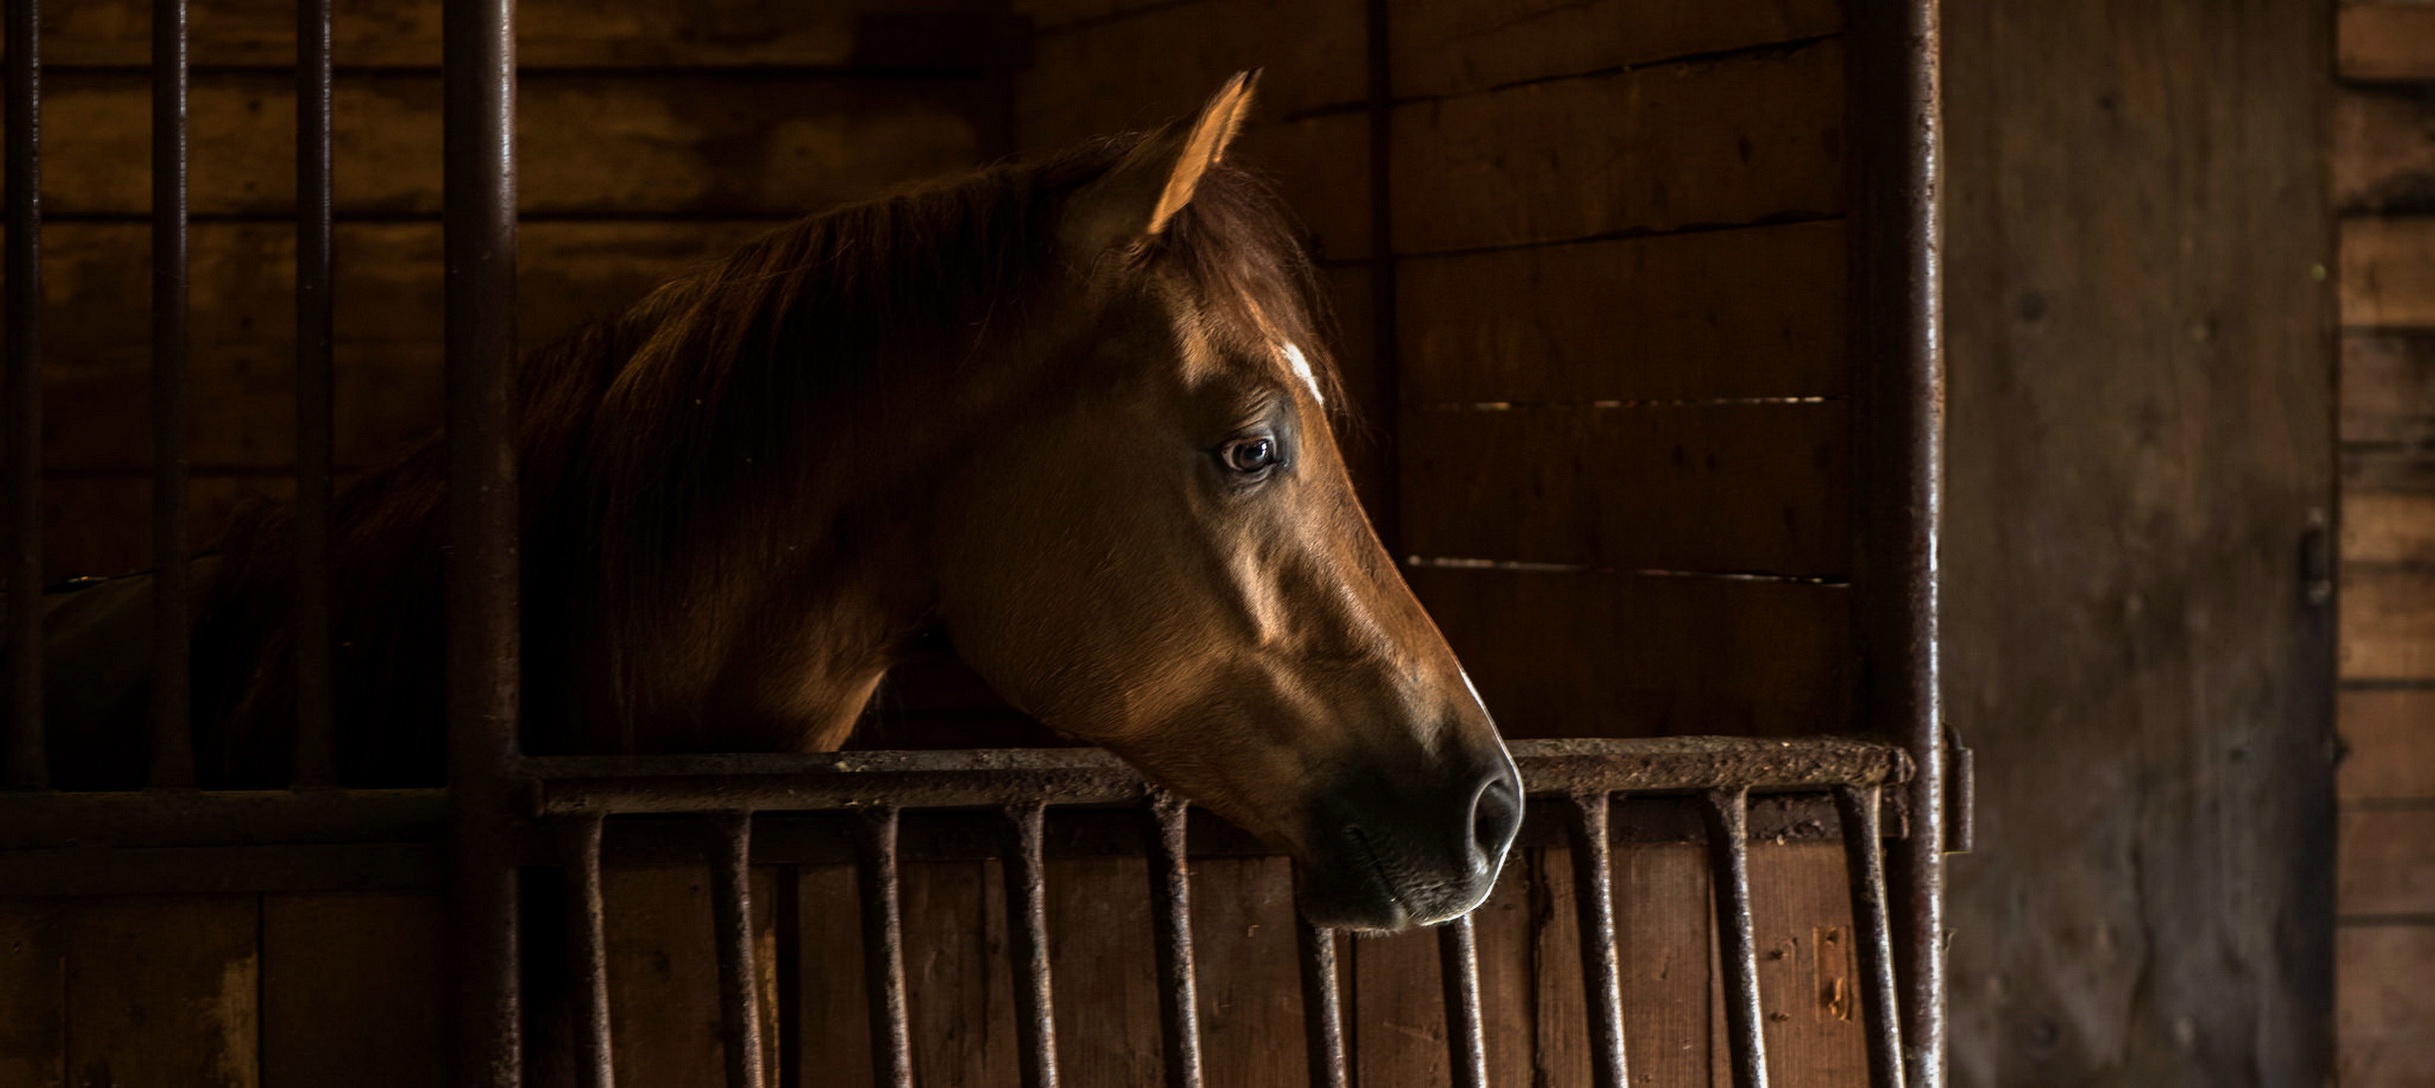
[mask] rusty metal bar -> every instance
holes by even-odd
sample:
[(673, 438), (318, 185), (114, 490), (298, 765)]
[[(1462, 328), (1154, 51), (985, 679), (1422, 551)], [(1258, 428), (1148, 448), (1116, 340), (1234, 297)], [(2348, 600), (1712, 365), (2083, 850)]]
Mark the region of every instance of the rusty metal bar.
[(6, 593), (7, 746), (0, 764), (0, 787), (40, 789), (48, 785), (43, 706), (41, 463), (40, 336), (42, 302), (39, 132), (40, 120), (40, 0), (6, 0), (6, 291), (5, 378), (6, 424), (6, 511), (10, 548)]
[(1620, 975), (1612, 881), (1609, 796), (1604, 790), (1572, 795), (1565, 804), (1585, 989), (1594, 1083), (1599, 1088), (1629, 1088), (1621, 1006)]
[(294, 783), (299, 786), (337, 785), (332, 671), (333, 635), (330, 610), (332, 468), (334, 459), (333, 406), (332, 94), (333, 78), (331, 0), (297, 0), (297, 63), (296, 420), (296, 551), (294, 624), (297, 714)]
[(569, 971), (573, 982), (571, 1015), (574, 1071), (577, 1088), (614, 1088), (601, 861), (603, 818), (588, 814), (557, 819), (554, 823), (562, 876)]
[(1162, 790), (1153, 798), (1149, 874), (1153, 901), (1152, 918), (1155, 938), (1167, 1086), (1171, 1088), (1201, 1088), (1203, 1077), (1190, 914), (1186, 824), (1187, 802)]
[(1043, 849), (1045, 806), (1035, 804), (1009, 807), (1005, 813), (1010, 833), (1003, 869), (1006, 883), (1006, 907), (1009, 915), (1010, 953), (1016, 972), (1014, 994), (1018, 1020), (1018, 1048), (1023, 1088), (1055, 1088), (1059, 1080), (1056, 1053), (1053, 990), (1048, 944)]
[(518, 977), (516, 810), (508, 783), (516, 768), (519, 697), (517, 498), (507, 413), (516, 348), (515, 54), (512, 0), (443, 0), (444, 204), (448, 493), (444, 591), (451, 826), (451, 923), (455, 968), (453, 1083), (462, 1088), (514, 1088), (521, 1083), (521, 1002)]
[(861, 898), (867, 992), (869, 997), (874, 1081), (881, 1088), (912, 1088), (912, 1075), (897, 852), (899, 825), (897, 810), (891, 806), (865, 810), (857, 821), (858, 877)]
[(711, 901), (714, 921), (721, 1015), (721, 1037), (728, 1088), (764, 1088), (764, 1064), (752, 911), (750, 870), (751, 814), (738, 812), (708, 815), (704, 819), (709, 851)]
[(1747, 797), (1743, 789), (1714, 789), (1703, 796), (1708, 827), (1707, 842), (1711, 863), (1714, 902), (1720, 931), (1720, 952), (1725, 978), (1725, 1007), (1733, 1082), (1737, 1088), (1764, 1088), (1767, 1084), (1763, 1009), (1758, 981), (1754, 926), (1747, 860)]
[(1349, 1088), (1349, 1070), (1342, 1024), (1342, 1012), (1336, 936), (1332, 931), (1314, 926), (1297, 913), (1296, 920), (1299, 949), (1311, 1088)]
[(1858, 943), (1864, 1011), (1867, 1023), (1872, 1088), (1904, 1088), (1901, 1035), (1885, 879), (1879, 788), (1873, 787), (1838, 787), (1834, 794), (1843, 835)]
[(1441, 925), (1438, 930), (1442, 986), (1447, 1027), (1450, 1065), (1455, 1088), (1485, 1088), (1487, 1081), (1486, 1057), (1477, 961), (1476, 933), (1470, 914)]
[(189, 722), (190, 629), (188, 619), (187, 525), (189, 400), (189, 321), (187, 201), (188, 143), (187, 0), (154, 0), (152, 7), (151, 271), (152, 313), (151, 407), (152, 419), (152, 544), (154, 611), (150, 692), (151, 729), (148, 781), (152, 787), (191, 787), (195, 782), (193, 740)]

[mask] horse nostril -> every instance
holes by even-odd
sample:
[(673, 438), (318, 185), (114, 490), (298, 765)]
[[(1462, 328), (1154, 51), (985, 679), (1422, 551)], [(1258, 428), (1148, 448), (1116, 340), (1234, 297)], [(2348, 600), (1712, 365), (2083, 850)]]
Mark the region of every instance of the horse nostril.
[(1518, 780), (1510, 767), (1500, 767), (1479, 787), (1474, 799), (1472, 822), (1474, 844), (1482, 861), (1492, 871), (1496, 868), (1519, 830), (1523, 813), (1523, 805)]

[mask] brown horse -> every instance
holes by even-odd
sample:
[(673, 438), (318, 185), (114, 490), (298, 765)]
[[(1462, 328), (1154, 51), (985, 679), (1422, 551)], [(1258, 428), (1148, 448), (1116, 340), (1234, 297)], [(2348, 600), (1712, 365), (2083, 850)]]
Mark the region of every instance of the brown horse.
[[(1388, 930), (1457, 917), (1486, 896), (1521, 819), (1521, 783), (1485, 708), (1361, 514), (1325, 408), (1335, 379), (1315, 312), (1314, 276), (1289, 221), (1253, 178), (1221, 161), (1247, 110), (1252, 79), (1237, 76), (1193, 120), (787, 225), (522, 364), (514, 420), (523, 510), (527, 749), (566, 752), (815, 751), (841, 747), (883, 676), (926, 638), (941, 636), (1009, 703), (1065, 734), (1109, 747), (1149, 776), (1286, 850), (1306, 868), (1304, 910), (1321, 923)], [(351, 483), (339, 496), (336, 610), (343, 773), (354, 785), (428, 783), (440, 779), (439, 582), (444, 460), (436, 444)], [(198, 569), (194, 707), (198, 752), (211, 785), (280, 785), (293, 731), (292, 521), (278, 510), (240, 524)], [(141, 578), (61, 597), (52, 612), (53, 678), (64, 707), (106, 701), (115, 730), (54, 716), (51, 741), (63, 784), (126, 785), (122, 738), (144, 718), (140, 679)]]

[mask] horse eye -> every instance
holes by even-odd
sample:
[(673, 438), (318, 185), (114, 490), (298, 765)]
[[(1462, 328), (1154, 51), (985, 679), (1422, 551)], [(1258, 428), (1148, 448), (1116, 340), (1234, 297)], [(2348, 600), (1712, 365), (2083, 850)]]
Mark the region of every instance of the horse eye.
[(1276, 440), (1269, 435), (1241, 440), (1230, 444), (1224, 450), (1222, 455), (1225, 466), (1236, 472), (1246, 474), (1258, 473), (1278, 463), (1279, 459)]

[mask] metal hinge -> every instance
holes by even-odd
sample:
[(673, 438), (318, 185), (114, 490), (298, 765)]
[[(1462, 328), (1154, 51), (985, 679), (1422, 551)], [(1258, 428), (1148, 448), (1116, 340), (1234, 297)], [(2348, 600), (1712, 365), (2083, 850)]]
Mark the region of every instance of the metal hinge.
[(1960, 743), (1957, 731), (1948, 723), (1944, 729), (1946, 753), (1945, 760), (1945, 854), (1970, 853), (1974, 846), (1975, 776), (1973, 751)]

